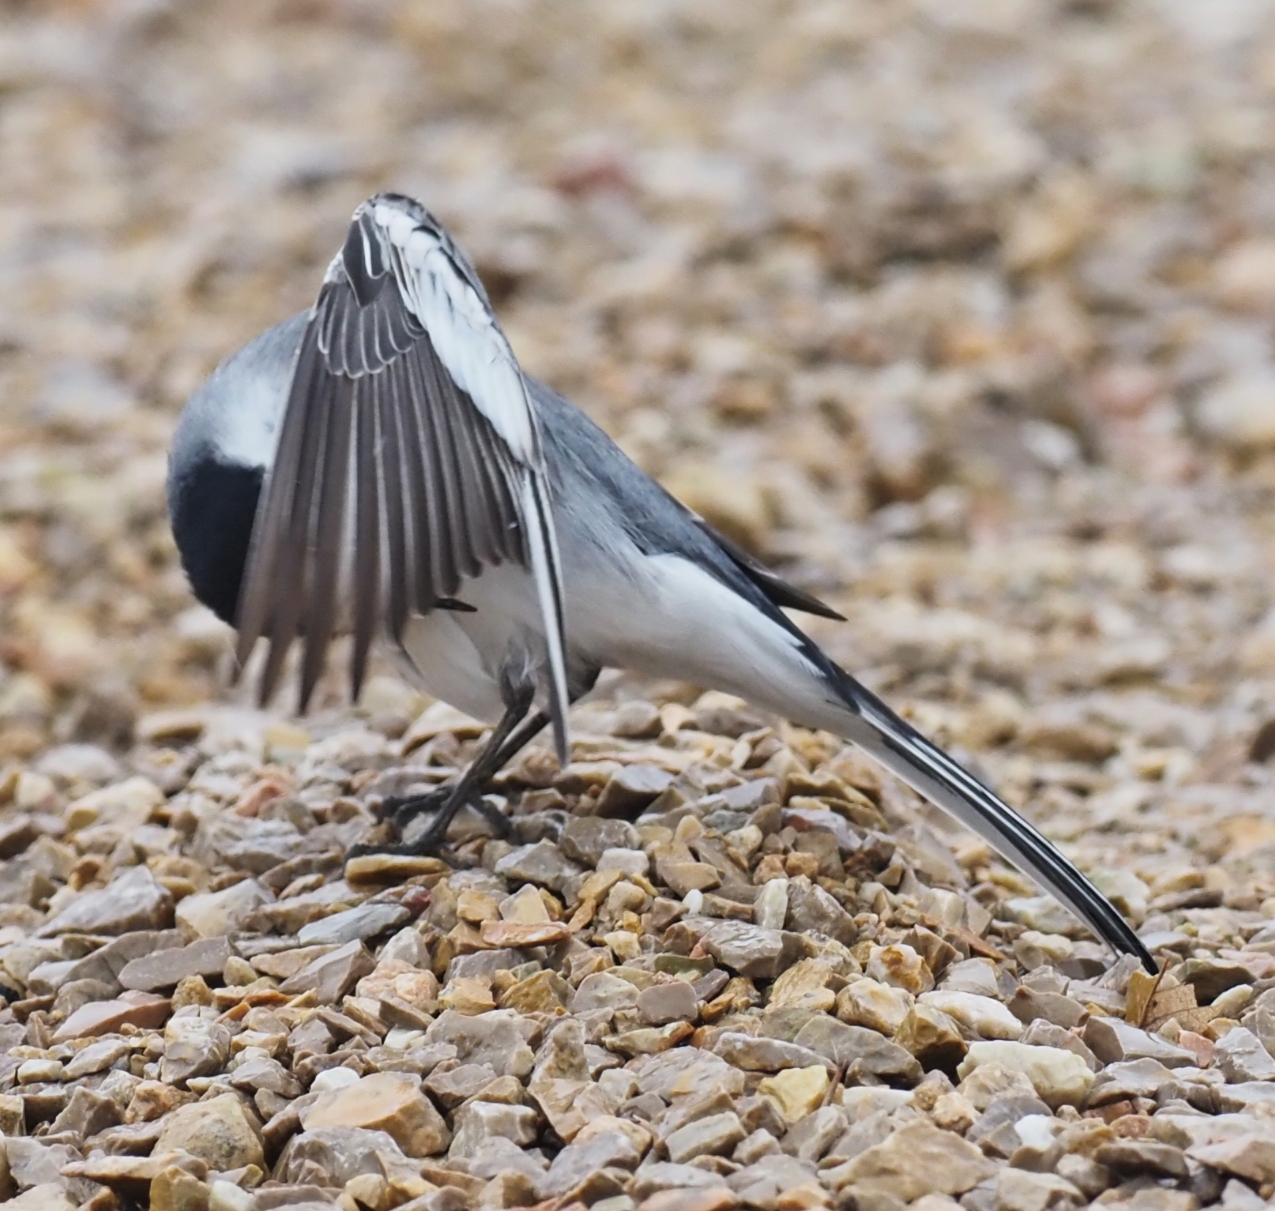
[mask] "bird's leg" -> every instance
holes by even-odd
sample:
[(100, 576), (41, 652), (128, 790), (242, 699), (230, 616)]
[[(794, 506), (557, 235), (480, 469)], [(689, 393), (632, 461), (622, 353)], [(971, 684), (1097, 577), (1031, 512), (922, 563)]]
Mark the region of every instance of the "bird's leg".
[(397, 800), (391, 809), (394, 826), (401, 836), (403, 826), (423, 811), (437, 809), (436, 817), (422, 834), (411, 842), (395, 845), (356, 845), (349, 851), (351, 857), (369, 853), (420, 855), (431, 853), (441, 844), (456, 813), (465, 803), (470, 803), (502, 831), (508, 832), (508, 821), (482, 799), (482, 790), (495, 774), (548, 724), (548, 717), (540, 710), (527, 715), (532, 693), (528, 690), (515, 696), (480, 753), (453, 785), (441, 787), (424, 795)]
[(510, 761), (548, 722), (548, 716), (538, 711), (528, 717), (500, 743), (501, 731), (508, 717), (508, 711), (487, 745), (459, 781), (440, 786), (424, 794), (386, 798), (380, 806), (380, 818), (389, 819), (400, 837), (409, 823), (421, 813), (440, 810), (468, 779), (471, 791), (467, 801), (499, 829), (508, 831), (508, 822), (502, 815), (483, 800), (479, 792), (489, 779)]

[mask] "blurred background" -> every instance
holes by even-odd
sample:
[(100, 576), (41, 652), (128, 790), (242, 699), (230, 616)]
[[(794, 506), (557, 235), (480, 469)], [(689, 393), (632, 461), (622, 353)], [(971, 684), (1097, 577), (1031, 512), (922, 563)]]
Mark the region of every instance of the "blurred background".
[[(835, 655), (977, 765), (1082, 857), (1118, 834), (1145, 867), (1227, 860), (1275, 876), (1275, 807), (1264, 761), (1275, 749), (1275, 360), (1275, 9), (1265, 0), (447, 0), (35, 0), (0, 4), (0, 763), (38, 765), (52, 745), (80, 740), (122, 750), (145, 715), (224, 694), (225, 629), (193, 604), (175, 557), (162, 498), (167, 445), (183, 399), (225, 354), (310, 301), (356, 203), (384, 187), (419, 195), (471, 251), (520, 360), (600, 421), (644, 467), (733, 537), (845, 611), (850, 623), (816, 628)], [(1223, 878), (1218, 867), (1181, 875), (1187, 888)], [(368, 712), (404, 693), (378, 681)]]

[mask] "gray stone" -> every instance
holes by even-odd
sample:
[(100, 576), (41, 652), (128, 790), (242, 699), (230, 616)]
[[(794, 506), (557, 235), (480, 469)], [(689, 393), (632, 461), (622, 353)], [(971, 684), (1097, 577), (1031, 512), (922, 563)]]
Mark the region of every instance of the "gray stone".
[(210, 1010), (191, 1013), (188, 1009), (171, 1018), (165, 1027), (163, 1056), (160, 1067), (160, 1076), (164, 1083), (181, 1086), (192, 1077), (216, 1074), (223, 1069), (229, 1054), (231, 1032), (226, 1025), (216, 1020), (216, 1015)]
[(383, 1175), (383, 1170), (380, 1158), (384, 1156), (406, 1163), (406, 1159), (393, 1138), (384, 1131), (352, 1127), (319, 1127), (294, 1135), (283, 1151), (275, 1167), (275, 1177), (284, 1182), (305, 1182), (316, 1169), (324, 1174), (331, 1186), (340, 1187), (355, 1177), (364, 1174)]
[(852, 945), (858, 940), (858, 930), (851, 915), (825, 890), (802, 875), (789, 880), (786, 928), (799, 933), (820, 933), (846, 945)]
[(238, 1064), (230, 1074), (230, 1082), (234, 1087), (254, 1092), (263, 1089), (285, 1098), (292, 1099), (301, 1096), (305, 1091), (294, 1075), (279, 1062), (271, 1058), (257, 1057)]
[(541, 1185), (543, 1192), (550, 1197), (561, 1197), (576, 1190), (592, 1175), (611, 1169), (632, 1170), (641, 1158), (627, 1135), (621, 1131), (601, 1131), (582, 1144), (571, 1144), (563, 1148), (554, 1159)]
[(67, 1133), (82, 1141), (122, 1122), (123, 1110), (116, 1100), (82, 1086), (73, 1089), (69, 1102), (49, 1127), (49, 1133), (56, 1137)]
[[(1197, 1060), (1193, 1053), (1136, 1027), (1118, 1018), (1095, 1016), (1089, 1019), (1084, 1032), (1084, 1042), (1103, 1064), (1147, 1058), (1155, 1060), (1169, 1068), (1196, 1066)], [(1271, 1072), (1275, 1075), (1275, 1062)]]
[(798, 1046), (810, 1049), (835, 1068), (849, 1068), (853, 1065), (873, 1076), (913, 1083), (921, 1079), (923, 1071), (917, 1059), (902, 1046), (867, 1028), (847, 1024), (825, 1015), (812, 1018), (795, 1036), (794, 1041)]
[(1010, 1157), (1023, 1143), (1016, 1130), (1017, 1122), (1030, 1115), (1052, 1116), (1052, 1110), (1039, 1098), (1020, 1095), (1007, 1095), (993, 1099), (977, 1122), (972, 1125), (966, 1133), (967, 1140), (980, 1146), (985, 1153), (1005, 1158)]
[(77, 1052), (66, 1065), (66, 1079), (76, 1080), (111, 1068), (131, 1053), (132, 1048), (127, 1040), (108, 1038), (88, 1045)]
[(511, 1140), (504, 1137), (497, 1136), (483, 1142), (473, 1156), (466, 1160), (466, 1170), (472, 1176), (489, 1180), (504, 1172), (514, 1171), (528, 1178), (539, 1196), (541, 1181), (548, 1167), (548, 1162), (538, 1152), (526, 1151)]
[(637, 999), (637, 1009), (643, 1021), (651, 1025), (661, 1025), (676, 1021), (694, 1021), (698, 1015), (698, 998), (690, 983), (679, 979), (668, 983), (654, 984), (640, 993)]
[(464, 1159), (477, 1155), (483, 1144), (490, 1139), (500, 1137), (524, 1147), (533, 1143), (537, 1138), (539, 1120), (536, 1111), (528, 1106), (478, 1101), (470, 1101), (459, 1107), (453, 1117), (453, 1137), (448, 1155), (453, 1158)]
[(87, 980), (99, 981), (109, 986), (113, 995), (123, 989), (118, 979), (125, 967), (133, 960), (151, 953), (181, 947), (186, 940), (179, 929), (135, 931), (121, 935), (78, 961), (65, 977), (66, 984)]
[(119, 982), (123, 988), (145, 991), (156, 991), (174, 988), (181, 980), (189, 976), (219, 977), (233, 953), (228, 937), (200, 939), (185, 947), (163, 950), (141, 956), (128, 962), (119, 973)]
[(142, 930), (160, 930), (171, 924), (173, 919), (173, 899), (171, 893), (158, 882), (146, 866), (126, 867), (103, 889), (81, 893), (61, 912), (37, 931), (40, 937), (72, 932), (105, 935), (119, 935)]
[(1149, 1174), (1154, 1177), (1167, 1177), (1180, 1180), (1189, 1176), (1185, 1154), (1180, 1148), (1147, 1139), (1123, 1139), (1109, 1142), (1100, 1146), (1094, 1154), (1094, 1160), (1121, 1175)]
[(88, 1003), (111, 1000), (120, 990), (119, 984), (91, 979), (68, 981), (58, 989), (53, 1006), (53, 1015), (65, 1021)]
[(623, 766), (612, 774), (597, 800), (595, 811), (599, 817), (635, 817), (671, 784), (674, 775), (652, 764), (636, 763), (632, 765)]
[[(749, 1165), (764, 1157), (778, 1154), (781, 1150), (779, 1142), (772, 1132), (760, 1126), (737, 1145), (731, 1158), (736, 1164)], [(838, 1133), (844, 1129), (844, 1120), (839, 1120)]]
[(519, 847), (507, 854), (496, 863), (495, 873), (514, 883), (531, 883), (547, 887), (558, 892), (564, 891), (569, 881), (582, 873), (581, 868), (566, 858), (555, 844), (545, 839), (532, 844)]
[(46, 1144), (36, 1139), (25, 1137), (10, 1137), (3, 1141), (7, 1152), (8, 1166), (13, 1181), (20, 1190), (47, 1184), (62, 1184), (61, 1171), (66, 1165), (79, 1158), (75, 1150), (65, 1144)]
[(757, 979), (773, 979), (799, 959), (813, 956), (817, 950), (811, 941), (795, 933), (761, 928), (750, 923), (726, 920), (713, 923), (703, 935), (703, 946), (718, 963), (742, 976)]
[(773, 1207), (787, 1203), (786, 1194), (801, 1187), (819, 1187), (818, 1177), (814, 1164), (793, 1156), (781, 1154), (767, 1157), (727, 1176), (728, 1186), (746, 1207)]
[(406, 922), (412, 914), (400, 904), (388, 902), (370, 902), (322, 918), (305, 925), (297, 935), (298, 945), (343, 945), (376, 937)]
[(663, 1190), (676, 1190), (681, 1191), (721, 1189), (726, 1196), (730, 1194), (722, 1177), (696, 1165), (649, 1160), (636, 1170), (628, 1186), (628, 1191), (634, 1199), (644, 1199)]
[(1275, 1062), (1255, 1034), (1243, 1027), (1235, 1027), (1227, 1032), (1216, 1044), (1212, 1067), (1223, 1073), (1229, 1083), (1275, 1080)]
[(1210, 1005), (1223, 993), (1232, 988), (1253, 982), (1253, 974), (1248, 968), (1238, 963), (1211, 957), (1200, 957), (1187, 959), (1175, 973), (1180, 983), (1192, 985), (1195, 989), (1198, 1005)]
[(280, 987), (280, 991), (290, 995), (313, 990), (321, 1004), (335, 1004), (350, 992), (358, 981), (375, 970), (375, 960), (362, 942), (354, 940), (320, 956), (288, 979)]
[(1089, 1095), (1088, 1105), (1096, 1107), (1123, 1100), (1138, 1097), (1154, 1098), (1160, 1089), (1173, 1081), (1173, 1072), (1156, 1059), (1145, 1058), (1132, 1061), (1110, 1064), (1099, 1071)]
[(597, 871), (617, 870), (627, 877), (644, 876), (648, 874), (650, 867), (650, 861), (647, 855), (639, 849), (621, 848), (610, 848), (603, 851), (596, 864)]
[(509, 970), (523, 963), (526, 957), (519, 950), (511, 948), (499, 948), (456, 957), (450, 962), (446, 970), (443, 984), (450, 983), (453, 979), (485, 975), (493, 975), (498, 972)]
[(844, 1132), (847, 1124), (844, 1114), (838, 1107), (826, 1106), (816, 1110), (794, 1123), (783, 1139), (782, 1148), (785, 1153), (807, 1162), (816, 1163), (826, 1154), (831, 1146)]
[(79, 783), (100, 786), (119, 781), (124, 777), (124, 772), (118, 761), (102, 748), (93, 744), (69, 743), (55, 746), (46, 751), (33, 766), (35, 770), (65, 784), (72, 785)]
[(728, 1155), (746, 1134), (738, 1116), (730, 1110), (691, 1121), (670, 1134), (664, 1141), (669, 1158), (673, 1163), (683, 1163), (704, 1155)]
[(693, 1096), (724, 1090), (734, 1093), (743, 1093), (744, 1074), (711, 1052), (688, 1046), (681, 1046), (662, 1053), (642, 1056), (630, 1062), (629, 1068), (643, 1093), (655, 1093), (667, 1099), (672, 1096), (672, 1090), (676, 1087), (679, 1096)]
[(734, 1066), (748, 1071), (779, 1072), (789, 1068), (799, 1068), (821, 1065), (831, 1069), (836, 1067), (813, 1049), (793, 1043), (737, 1032), (725, 1032), (719, 1035), (712, 1048), (714, 1053)]
[(924, 1119), (904, 1125), (893, 1132), (885, 1140), (835, 1169), (822, 1171), (821, 1179), (835, 1190), (852, 1185), (857, 1199), (868, 1193), (889, 1195), (904, 1202), (911, 1202), (927, 1194), (939, 1193), (955, 1196), (971, 1189), (994, 1172), (993, 1164), (971, 1144), (952, 1133), (940, 1130)]
[(601, 1009), (613, 1009), (630, 1008), (636, 1006), (640, 993), (638, 988), (631, 982), (608, 971), (600, 971), (585, 977), (578, 986), (572, 1004), (574, 1012), (578, 1014)]
[(26, 989), (31, 996), (46, 996), (57, 992), (66, 982), (72, 970), (78, 965), (76, 959), (43, 962), (30, 971), (26, 979)]
[(1021, 985), (1007, 1004), (1009, 1009), (1025, 1026), (1039, 1019), (1043, 1019), (1062, 1028), (1069, 1030), (1083, 1022), (1087, 1013), (1083, 1005), (1073, 999), (1057, 993), (1035, 990)]
[(463, 1064), (441, 1071), (436, 1068), (425, 1081), (423, 1087), (449, 1111), (479, 1092), (497, 1078), (497, 1072), (488, 1064)]
[(1070, 1051), (1082, 1059), (1092, 1072), (1097, 1072), (1103, 1065), (1086, 1044), (1073, 1032), (1056, 1025), (1042, 1018), (1038, 1018), (1027, 1025), (1019, 1041), (1025, 1044), (1054, 1048)]
[(533, 1070), (534, 1056), (519, 1030), (512, 1014), (498, 1010), (470, 1017), (448, 1009), (433, 1022), (426, 1033), (427, 1043), (450, 1043), (457, 1048), (458, 1059), (463, 1063), (488, 1064), (500, 1075), (510, 1075), (523, 1079)]
[(23, 814), (0, 822), (0, 860), (10, 860), (15, 858), (30, 846), (40, 834), (33, 818), (29, 815)]
[(185, 897), (178, 906), (176, 913), (177, 924), (192, 938), (209, 938), (234, 934), (250, 915), (262, 906), (273, 902), (274, 897), (267, 889), (253, 879), (247, 879), (215, 892), (200, 893)]
[(552, 1029), (536, 1056), (535, 1069), (531, 1079), (532, 1086), (546, 1080), (590, 1081), (592, 1076), (586, 1046), (586, 1034), (580, 1019), (566, 1018)]
[(637, 831), (629, 822), (619, 819), (609, 819), (598, 816), (573, 817), (569, 818), (558, 841), (558, 845), (563, 855), (590, 868), (596, 867), (603, 853), (609, 849), (637, 850), (639, 846)]
[(251, 1164), (263, 1167), (265, 1162), (262, 1145), (254, 1119), (237, 1093), (225, 1093), (179, 1107), (165, 1118), (163, 1130), (155, 1146), (157, 1152), (181, 1149), (208, 1162), (209, 1167), (223, 1172)]

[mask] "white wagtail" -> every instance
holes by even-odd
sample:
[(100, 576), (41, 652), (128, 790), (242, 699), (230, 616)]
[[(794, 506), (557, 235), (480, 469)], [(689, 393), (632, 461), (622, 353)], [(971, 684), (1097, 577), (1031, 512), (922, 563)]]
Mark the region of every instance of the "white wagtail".
[[(782, 607), (838, 619), (836, 612), (766, 569), (655, 484), (588, 418), (540, 382), (522, 374), (472, 264), (434, 217), (409, 197), (382, 193), (360, 206), (312, 308), (273, 327), (224, 362), (188, 402), (170, 456), (168, 499), (174, 535), (195, 594), (237, 630), (241, 665), (262, 636), (270, 643), (260, 686), (263, 702), (276, 687), (292, 640), (301, 640), (300, 706), (304, 711), (334, 635), (353, 635), (350, 680), (357, 696), (373, 639), (382, 639), (431, 694), (496, 727), (473, 765), (431, 805), (440, 810), (411, 850), (420, 854), (441, 843), (454, 812), (543, 727), (551, 725), (560, 762), (568, 760), (567, 710), (607, 665), (730, 691), (792, 720), (851, 740), (1037, 880), (1113, 948), (1157, 969), (1147, 950), (1115, 908), (1069, 860), (997, 796), (839, 667), (783, 613)], [(396, 821), (400, 825), (421, 803), (412, 800)]]

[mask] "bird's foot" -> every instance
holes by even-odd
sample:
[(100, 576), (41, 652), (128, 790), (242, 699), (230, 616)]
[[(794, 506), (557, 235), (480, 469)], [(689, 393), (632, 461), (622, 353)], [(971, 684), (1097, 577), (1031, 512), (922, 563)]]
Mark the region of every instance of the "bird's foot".
[(420, 814), (437, 811), (445, 807), (455, 791), (454, 785), (444, 784), (426, 793), (406, 796), (391, 796), (384, 799), (376, 811), (377, 818), (384, 822), (389, 822), (397, 835), (402, 836), (408, 824)]
[(406, 826), (419, 815), (432, 811), (436, 815), (430, 824), (409, 840), (403, 840), (396, 843), (361, 843), (350, 847), (347, 858), (373, 854), (387, 854), (404, 856), (440, 856), (450, 826), (459, 809), (467, 803), (479, 812), (500, 838), (507, 838), (513, 830), (510, 822), (499, 810), (485, 800), (476, 788), (467, 791), (462, 787), (444, 786), (422, 795), (388, 798), (382, 802), (378, 814), (381, 820), (389, 823), (397, 836), (403, 837)]

